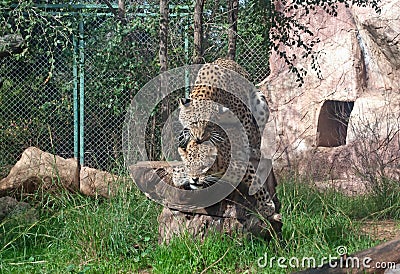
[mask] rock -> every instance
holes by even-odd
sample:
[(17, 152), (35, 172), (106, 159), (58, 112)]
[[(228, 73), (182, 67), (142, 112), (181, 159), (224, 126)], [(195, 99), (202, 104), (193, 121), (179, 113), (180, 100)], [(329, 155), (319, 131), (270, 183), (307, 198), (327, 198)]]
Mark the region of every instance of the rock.
[(381, 14), (377, 14), (368, 9), (357, 7), (353, 7), (351, 11), (359, 33), (363, 53), (366, 72), (366, 90), (375, 93), (381, 93), (385, 94), (392, 91), (399, 94), (400, 76), (400, 35), (400, 5), (399, 1), (393, 0), (382, 0), (380, 4), (381, 10)]
[(18, 202), (14, 199), (10, 197), (1, 197), (0, 200), (0, 221), (4, 219), (16, 206)]
[[(300, 58), (300, 49), (281, 46), (289, 56), (293, 53), (298, 56), (294, 63), (308, 71), (303, 86), (299, 87), (295, 76), (281, 58), (274, 52), (270, 57), (271, 74), (259, 85), (270, 104), (272, 120), (275, 124), (276, 132), (276, 149), (274, 164), (275, 170), (294, 169), (308, 176), (311, 164), (321, 166), (319, 177), (351, 178), (357, 175), (353, 163), (346, 159), (347, 165), (341, 165), (334, 156), (338, 154), (339, 146), (341, 155), (350, 154), (355, 157), (357, 145), (353, 143), (361, 138), (359, 133), (349, 130), (364, 125), (378, 124), (380, 141), (387, 139), (388, 128), (398, 131), (400, 127), (400, 35), (400, 2), (393, 0), (382, 0), (380, 5), (382, 10), (381, 14), (377, 14), (370, 8), (353, 7), (347, 8), (343, 4), (338, 4), (338, 17), (332, 17), (319, 8), (307, 15), (298, 15), (298, 20), (306, 25), (321, 41), (315, 49), (319, 54), (318, 59), (323, 79), (318, 78), (317, 73), (311, 69), (311, 61)], [(315, 153), (327, 157), (317, 164)], [(338, 174), (332, 174), (331, 165), (340, 169)], [(396, 145), (389, 144), (390, 150), (396, 149)], [(329, 173), (321, 174), (324, 169)], [(270, 138), (264, 135), (264, 139)]]
[(77, 163), (75, 159), (67, 159), (44, 152), (37, 148), (33, 147), (28, 147), (22, 154), (20, 159), (11, 170), (8, 176), (0, 181), (0, 194), (2, 194), (15, 190), (28, 193), (31, 193), (39, 187), (46, 189), (54, 188), (60, 185), (75, 192), (78, 188), (77, 173)]
[(31, 222), (35, 220), (36, 220), (36, 212), (34, 208), (31, 208), (29, 204), (24, 202), (19, 202), (15, 199), (7, 196), (5, 197), (1, 197), (0, 200), (0, 223), (3, 219), (7, 218), (16, 219), (23, 221)]
[(120, 184), (116, 184), (116, 182), (126, 181), (127, 180), (131, 181), (130, 179), (125, 177), (121, 177), (117, 175), (111, 174), (107, 172), (98, 170), (93, 168), (86, 167), (82, 167), (80, 171), (80, 193), (90, 196), (102, 196), (107, 198), (112, 195), (116, 192), (116, 187)]
[(45, 191), (55, 190), (61, 187), (73, 192), (79, 191), (83, 194), (93, 196), (99, 195), (104, 197), (108, 197), (114, 193), (115, 189), (115, 181), (124, 179), (106, 172), (87, 167), (82, 167), (79, 171), (76, 159), (66, 159), (40, 150), (34, 147), (29, 147), (23, 153), (20, 159), (11, 170), (8, 176), (0, 181), (0, 197), (12, 192), (32, 193), (40, 187)]
[(327, 181), (317, 181), (315, 182), (315, 186), (320, 190), (324, 191), (325, 190), (330, 190), (334, 189), (334, 190), (342, 193), (348, 196), (354, 196), (365, 195), (367, 192), (367, 187), (365, 182), (358, 178), (350, 178), (346, 179), (339, 179)]
[(394, 135), (400, 131), (400, 94), (393, 93), (386, 96), (376, 95), (364, 96), (356, 100), (349, 119), (346, 142), (348, 144), (356, 141), (360, 138), (371, 140), (378, 139), (382, 140), (391, 135)]
[(394, 268), (389, 268), (385, 270), (384, 274), (400, 274), (400, 263), (396, 264)]

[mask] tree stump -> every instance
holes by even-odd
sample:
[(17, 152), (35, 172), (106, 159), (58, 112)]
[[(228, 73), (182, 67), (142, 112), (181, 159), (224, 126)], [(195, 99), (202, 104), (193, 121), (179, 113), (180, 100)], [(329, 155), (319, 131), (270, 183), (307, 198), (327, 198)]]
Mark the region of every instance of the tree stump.
[[(274, 234), (280, 235), (282, 225), (281, 220), (272, 219), (268, 220), (262, 220), (254, 214), (256, 202), (254, 197), (248, 195), (248, 189), (244, 185), (240, 184), (228, 197), (211, 206), (199, 209), (189, 210), (178, 209), (171, 206), (165, 206), (158, 218), (159, 226), (159, 243), (169, 243), (172, 238), (186, 233), (201, 240), (210, 232), (214, 231), (226, 233), (230, 235), (235, 234), (243, 235), (252, 234), (258, 237), (268, 240), (272, 238)], [(170, 184), (172, 169), (167, 162), (141, 162), (136, 165), (130, 167), (131, 173), (136, 175), (136, 182), (147, 184), (155, 184), (151, 187), (156, 192), (164, 188), (156, 186), (164, 184)], [(272, 169), (266, 182), (268, 189), (277, 207), (277, 213), (279, 213), (280, 204), (276, 194), (276, 188), (277, 182)], [(159, 193), (150, 193), (150, 197), (154, 199)], [(180, 190), (189, 192), (188, 190)]]

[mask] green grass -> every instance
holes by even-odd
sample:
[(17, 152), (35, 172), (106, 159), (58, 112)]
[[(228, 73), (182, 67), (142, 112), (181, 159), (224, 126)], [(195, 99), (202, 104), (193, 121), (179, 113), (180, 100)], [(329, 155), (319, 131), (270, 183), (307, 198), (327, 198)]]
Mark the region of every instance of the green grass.
[(383, 202), (390, 206), (383, 207), (382, 197), (378, 196), (358, 197), (350, 198), (334, 192), (320, 193), (306, 184), (287, 180), (278, 189), (282, 205), (284, 222), (283, 241), (274, 240), (269, 243), (256, 238), (244, 239), (213, 233), (202, 243), (186, 235), (175, 239), (167, 246), (158, 244), (158, 230), (157, 217), (162, 207), (148, 200), (136, 187), (128, 188), (122, 185), (119, 195), (111, 199), (97, 199), (69, 193), (36, 195), (27, 199), (38, 211), (36, 220), (17, 216), (12, 219), (5, 219), (0, 225), (0, 273), (136, 273), (140, 271), (147, 271), (155, 273), (235, 273), (286, 273), (297, 269), (292, 267), (280, 268), (276, 262), (270, 267), (260, 268), (256, 261), (266, 253), (269, 261), (273, 256), (288, 258), (295, 256), (300, 259), (304, 257), (314, 256), (318, 262), (323, 256), (337, 256), (336, 247), (345, 245), (350, 253), (376, 245), (377, 241), (359, 232), (359, 220), (365, 218), (400, 218), (400, 195), (398, 191)]

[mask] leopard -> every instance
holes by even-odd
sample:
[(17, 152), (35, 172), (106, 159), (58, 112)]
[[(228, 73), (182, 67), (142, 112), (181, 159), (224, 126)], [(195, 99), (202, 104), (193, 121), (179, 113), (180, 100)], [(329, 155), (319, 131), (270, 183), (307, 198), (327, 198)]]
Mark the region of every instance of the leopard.
[[(182, 159), (186, 159), (188, 164), (190, 162), (190, 166), (189, 170), (185, 164), (173, 167), (173, 174), (172, 179), (174, 186), (182, 189), (189, 190), (195, 190), (199, 189), (204, 188), (213, 184), (217, 181), (217, 177), (209, 173), (216, 169), (214, 164), (216, 160), (218, 155), (218, 151), (216, 147), (212, 145), (210, 141), (204, 142), (201, 150), (197, 149), (192, 145), (197, 142), (190, 141), (185, 149), (178, 147), (178, 152)], [(191, 156), (186, 152), (190, 151), (190, 155)]]
[[(224, 175), (230, 166), (232, 166), (236, 168), (242, 166), (249, 166), (249, 161), (246, 154), (243, 150), (240, 143), (233, 143), (232, 145), (228, 142), (224, 142), (219, 146), (215, 146), (211, 141), (197, 142), (194, 140), (190, 140), (188, 144), (185, 148), (178, 147), (178, 152), (186, 169), (181, 171), (176, 170), (175, 172), (181, 172), (186, 174), (188, 178), (185, 178), (194, 186), (190, 189), (196, 189), (196, 187), (204, 188), (204, 185), (209, 186)], [(254, 195), (262, 186), (261, 181), (256, 180), (249, 187), (249, 194)], [(204, 182), (204, 178), (210, 181), (211, 184), (196, 183), (200, 182)], [(186, 180), (182, 174), (182, 179), (178, 179), (181, 181)], [(251, 164), (252, 170), (255, 169)], [(180, 176), (177, 173), (176, 176)]]
[[(218, 156), (218, 149), (209, 141), (199, 143), (191, 139), (186, 148), (178, 148), (178, 151), (183, 161), (182, 165), (173, 168), (172, 181), (174, 186), (186, 190), (196, 190), (206, 188), (214, 184), (223, 178), (227, 183), (236, 184), (240, 179), (240, 183), (247, 190), (249, 195), (254, 196), (256, 203), (256, 210), (265, 218), (280, 222), (281, 216), (278, 211), (279, 209), (274, 198), (270, 194), (265, 183), (256, 175), (256, 171), (251, 162), (234, 159), (227, 163), (226, 159), (224, 163), (218, 162), (225, 159)], [(232, 172), (226, 174), (219, 168), (228, 164), (231, 166)]]
[[(264, 95), (252, 85), (238, 83), (232, 70), (247, 78), (248, 73), (234, 61), (218, 59), (214, 62), (203, 66), (199, 72), (193, 88), (188, 99), (183, 98), (180, 102), (180, 108), (179, 119), (184, 129), (181, 136), (178, 151), (183, 161), (182, 165), (174, 168), (172, 179), (174, 186), (188, 190), (195, 190), (205, 188), (219, 181), (222, 177), (231, 182), (239, 180), (237, 174), (245, 174), (240, 184), (245, 184), (249, 194), (254, 196), (257, 201), (257, 207), (269, 217), (276, 215), (274, 202), (270, 196), (264, 184), (256, 174), (255, 169), (248, 157), (250, 152), (250, 159), (260, 159), (260, 152), (261, 134), (269, 117), (269, 110)], [(239, 120), (245, 131), (237, 131), (236, 126), (230, 127), (231, 121), (226, 119), (225, 113), (231, 111)], [(233, 173), (225, 174), (228, 166), (233, 169)], [(225, 90), (235, 91), (237, 96)], [(234, 150), (240, 154), (232, 155)], [(238, 142), (229, 138), (242, 140)], [(245, 145), (237, 147), (240, 143)], [(217, 148), (212, 150), (209, 146)]]
[[(249, 74), (239, 65), (234, 61), (220, 58), (212, 63), (205, 64), (199, 71), (193, 88), (190, 93), (190, 97), (180, 99), (180, 105), (179, 120), (184, 129), (179, 137), (180, 138), (179, 147), (185, 147), (190, 139), (196, 140), (197, 142), (212, 141), (215, 145), (224, 143), (220, 136), (224, 135), (215, 124), (223, 125), (223, 127), (238, 127), (227, 117), (232, 117), (232, 113), (241, 123), (248, 139), (251, 159), (258, 160), (260, 152), (261, 137), (269, 117), (269, 109), (264, 95), (251, 84), (238, 78), (237, 74), (249, 78)], [(227, 91), (235, 91), (235, 95), (231, 93)]]

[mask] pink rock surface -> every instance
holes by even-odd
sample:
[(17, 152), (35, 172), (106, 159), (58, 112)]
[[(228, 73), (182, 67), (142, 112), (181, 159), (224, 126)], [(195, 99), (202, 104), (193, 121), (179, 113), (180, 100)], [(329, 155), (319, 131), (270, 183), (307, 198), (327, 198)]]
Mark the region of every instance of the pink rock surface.
[[(271, 114), (276, 131), (276, 142), (275, 167), (279, 170), (286, 167), (295, 168), (297, 164), (305, 167), (314, 160), (312, 156), (322, 143), (329, 143), (329, 141), (321, 141), (321, 138), (340, 138), (335, 135), (339, 131), (344, 135), (340, 143), (344, 149), (353, 150), (351, 144), (362, 137), (355, 132), (346, 131), (346, 127), (334, 121), (337, 117), (329, 117), (332, 113), (327, 112), (326, 102), (333, 101), (332, 106), (339, 108), (346, 105), (353, 110), (346, 119), (349, 123), (348, 129), (362, 125), (367, 126), (377, 122), (384, 124), (383, 128), (399, 129), (400, 110), (400, 0), (381, 0), (381, 14), (376, 14), (372, 8), (348, 7), (339, 4), (337, 17), (330, 16), (321, 9), (317, 9), (308, 15), (298, 15), (299, 21), (306, 25), (321, 41), (316, 47), (322, 78), (311, 68), (311, 60), (301, 59), (299, 48), (281, 47), (289, 55), (293, 53), (297, 55), (296, 66), (304, 68), (309, 72), (304, 79), (304, 84), (299, 88), (295, 76), (278, 54), (273, 53), (270, 58), (271, 73), (260, 85), (270, 104)], [(331, 159), (336, 152), (332, 149), (323, 149), (324, 153), (332, 154), (328, 158), (332, 160), (325, 165), (330, 165), (335, 159)], [(351, 163), (342, 167), (346, 174), (353, 172)], [(386, 119), (387, 113), (391, 114), (391, 118)], [(307, 167), (298, 169), (306, 171)]]

